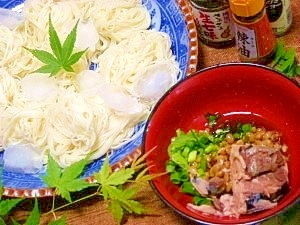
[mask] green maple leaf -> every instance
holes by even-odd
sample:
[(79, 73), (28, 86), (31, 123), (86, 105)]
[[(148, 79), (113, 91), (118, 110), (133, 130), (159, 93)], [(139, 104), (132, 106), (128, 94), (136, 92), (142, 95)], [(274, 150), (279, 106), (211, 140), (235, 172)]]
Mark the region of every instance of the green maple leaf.
[(30, 213), (29, 217), (26, 220), (25, 225), (39, 225), (40, 221), (40, 214), (38, 202), (37, 198), (35, 198), (34, 208), (33, 209)]
[[(115, 199), (110, 201), (108, 208), (112, 214), (116, 221), (118, 225), (121, 224), (124, 214), (124, 209), (127, 209), (131, 214), (134, 210), (134, 212), (140, 214), (144, 212), (142, 205), (138, 202), (133, 200), (128, 200), (128, 201), (124, 203), (124, 201), (116, 200)], [(130, 207), (127, 206), (129, 205)]]
[(132, 178), (135, 171), (133, 168), (121, 168), (120, 170), (112, 172), (111, 167), (110, 167), (108, 158), (106, 158), (99, 172), (94, 174), (94, 176), (98, 183), (99, 183), (103, 186), (108, 185), (115, 185), (113, 186), (121, 185), (127, 182)]
[(124, 210), (123, 209), (119, 203), (120, 202), (112, 200), (109, 205), (108, 208), (112, 214), (118, 225), (121, 224), (124, 214)]
[(105, 183), (105, 182), (109, 176), (112, 172), (111, 167), (110, 167), (108, 158), (106, 156), (106, 159), (105, 159), (103, 164), (100, 170), (98, 171), (100, 172), (95, 173), (94, 176), (98, 183), (102, 184)]
[(11, 210), (18, 204), (22, 201), (24, 200), (20, 198), (15, 198), (17, 199), (11, 199), (1, 200), (0, 203), (0, 216), (4, 216), (8, 215)]
[(106, 192), (109, 200), (109, 206), (108, 208), (111, 212), (117, 223), (118, 224), (120, 224), (124, 215), (124, 211), (126, 211), (129, 213), (141, 214), (145, 211), (143, 205), (137, 201), (132, 199), (131, 198), (137, 193), (137, 189), (133, 188), (125, 189), (123, 190), (122, 188), (114, 186), (103, 186), (102, 191)]
[(68, 72), (74, 72), (72, 65), (79, 61), (79, 60), (85, 52), (86, 50), (73, 53), (74, 47), (76, 40), (78, 21), (74, 27), (68, 35), (63, 44), (62, 44), (54, 27), (51, 20), (51, 18), (49, 15), (49, 36), (50, 46), (53, 54), (43, 50), (32, 49), (23, 47), (30, 52), (38, 59), (42, 62), (46, 64), (33, 72), (46, 73), (50, 73), (50, 76), (54, 76), (62, 69)]
[(67, 223), (66, 222), (66, 218), (64, 217), (62, 217), (59, 219), (54, 220), (47, 224), (50, 225), (66, 225)]
[(6, 225), (6, 223), (3, 218), (0, 217), (0, 225)]
[[(11, 218), (12, 225), (22, 225), (20, 223), (13, 218)], [(0, 222), (0, 224), (1, 224), (1, 223)]]
[(95, 173), (94, 176), (97, 182), (100, 186), (99, 191), (104, 198), (104, 200), (109, 202), (109, 206), (108, 208), (111, 212), (117, 223), (120, 224), (122, 220), (125, 211), (132, 213), (140, 214), (144, 212), (144, 209), (141, 203), (132, 199), (136, 194), (138, 190), (137, 188), (131, 188), (123, 189), (123, 185), (131, 181), (135, 172), (135, 169), (131, 167), (129, 168), (122, 168), (116, 171), (112, 171), (111, 167), (110, 167), (108, 158), (106, 158), (99, 172)]
[(110, 188), (114, 188), (114, 186), (122, 185), (123, 184), (127, 182), (132, 178), (135, 171), (131, 168), (121, 168), (120, 170), (112, 172), (111, 167), (110, 168), (108, 157), (106, 157), (102, 166), (99, 172), (95, 173), (94, 176), (97, 182), (97, 183), (101, 185), (101, 188), (102, 194), (105, 200), (106, 200), (110, 197), (108, 191)]
[(70, 202), (72, 202), (70, 192), (80, 191), (88, 187), (94, 186), (94, 184), (89, 183), (80, 177), (83, 172), (86, 165), (87, 165), (88, 161), (87, 159), (83, 159), (79, 161), (74, 163), (68, 167), (64, 169), (60, 168), (57, 162), (49, 155), (48, 159), (47, 172), (45, 176), (42, 176), (42, 180), (49, 186), (47, 187), (55, 188), (56, 193)]
[(117, 201), (120, 206), (128, 212), (131, 213), (141, 214), (144, 210), (141, 204), (141, 203), (138, 202), (132, 199), (131, 199), (136, 193), (136, 189), (128, 189), (122, 190), (124, 189), (115, 186), (112, 186), (108, 187), (110, 188), (106, 187), (106, 191), (107, 191), (109, 196), (113, 201)]

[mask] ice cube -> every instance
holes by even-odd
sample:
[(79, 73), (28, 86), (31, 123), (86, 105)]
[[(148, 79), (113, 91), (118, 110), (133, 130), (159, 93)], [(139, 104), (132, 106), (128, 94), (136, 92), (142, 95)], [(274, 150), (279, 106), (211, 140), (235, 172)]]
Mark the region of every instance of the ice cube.
[(38, 148), (30, 144), (11, 144), (6, 147), (3, 155), (4, 169), (5, 170), (11, 172), (31, 174), (37, 173), (43, 170), (43, 160), (42, 151)]
[(10, 29), (14, 29), (22, 22), (24, 18), (22, 13), (18, 13), (18, 12), (3, 8), (0, 8), (0, 25), (3, 25), (9, 28)]

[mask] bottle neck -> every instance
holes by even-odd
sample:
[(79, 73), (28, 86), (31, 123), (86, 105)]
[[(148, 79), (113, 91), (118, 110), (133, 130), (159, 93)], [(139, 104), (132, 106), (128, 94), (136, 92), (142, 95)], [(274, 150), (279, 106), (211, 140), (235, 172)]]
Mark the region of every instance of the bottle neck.
[(249, 22), (247, 23), (251, 22), (255, 22), (258, 19), (264, 16), (265, 12), (265, 9), (262, 9), (261, 11), (253, 16), (248, 17), (238, 16), (234, 14), (235, 19), (241, 22), (246, 22), (244, 23)]
[(228, 5), (228, 0), (191, 0), (192, 2), (201, 7), (208, 8), (217, 8), (221, 6)]

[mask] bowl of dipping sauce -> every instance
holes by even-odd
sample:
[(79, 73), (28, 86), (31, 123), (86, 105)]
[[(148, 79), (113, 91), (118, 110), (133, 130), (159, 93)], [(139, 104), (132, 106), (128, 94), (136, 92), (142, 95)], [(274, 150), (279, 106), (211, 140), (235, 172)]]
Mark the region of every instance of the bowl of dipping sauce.
[(164, 174), (151, 181), (151, 185), (159, 197), (176, 212), (192, 221), (203, 224), (254, 224), (268, 219), (282, 212), (296, 203), (300, 195), (300, 165), (299, 161), (300, 155), (300, 87), (282, 74), (265, 66), (247, 63), (229, 63), (206, 68), (196, 72), (171, 88), (160, 100), (155, 106), (149, 118), (144, 132), (142, 149), (148, 156), (146, 160), (150, 174)]

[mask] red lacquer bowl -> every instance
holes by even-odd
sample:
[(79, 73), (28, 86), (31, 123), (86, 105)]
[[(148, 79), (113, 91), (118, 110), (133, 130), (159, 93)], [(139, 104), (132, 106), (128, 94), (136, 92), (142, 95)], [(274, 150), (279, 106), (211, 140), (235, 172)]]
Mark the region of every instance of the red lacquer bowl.
[(171, 182), (168, 175), (163, 175), (151, 182), (152, 187), (163, 201), (178, 213), (191, 220), (205, 224), (253, 224), (267, 219), (281, 212), (298, 200), (300, 195), (300, 178), (299, 174), (300, 168), (300, 88), (290, 80), (281, 74), (266, 67), (252, 64), (236, 63), (215, 66), (196, 72), (175, 86), (158, 102), (149, 118), (144, 135), (143, 150), (146, 154), (150, 149), (155, 149), (147, 158), (147, 164), (151, 165), (150, 174), (165, 172), (165, 168), (168, 157), (167, 149), (171, 138), (175, 136), (176, 129), (180, 128), (185, 131), (192, 129), (204, 129), (207, 121), (205, 117), (206, 113), (213, 113), (217, 112), (223, 114), (224, 118), (234, 121), (238, 120), (242, 122), (253, 122), (258, 126), (263, 126), (268, 129), (282, 132), (283, 141), (287, 144), (290, 157), (288, 162), (289, 170), (290, 190), (278, 203), (274, 208), (253, 214), (243, 215), (239, 218), (209, 216), (202, 213), (188, 210), (186, 204), (193, 201), (190, 196), (179, 191), (178, 186)]

